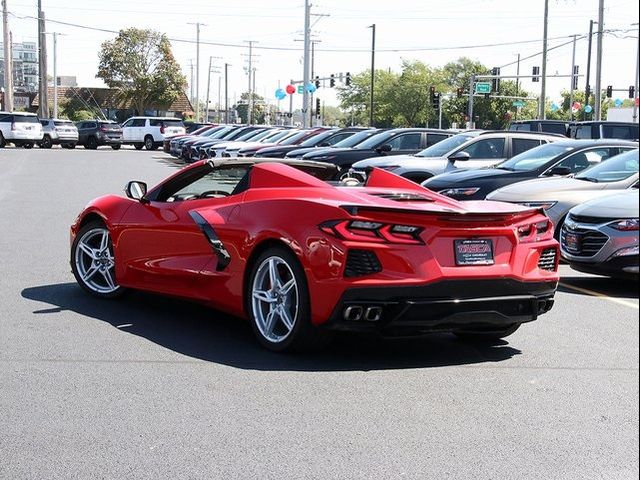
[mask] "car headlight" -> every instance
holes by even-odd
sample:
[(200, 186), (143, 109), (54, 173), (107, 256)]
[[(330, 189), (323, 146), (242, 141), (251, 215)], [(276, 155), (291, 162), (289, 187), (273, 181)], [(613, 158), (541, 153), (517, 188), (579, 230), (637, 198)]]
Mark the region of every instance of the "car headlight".
[(533, 208), (541, 208), (545, 210), (549, 210), (550, 209), (557, 204), (557, 201), (542, 201), (538, 202), (520, 202), (522, 205)]
[(439, 193), (446, 196), (471, 196), (478, 192), (481, 189), (478, 187), (470, 187), (466, 188), (455, 188), (445, 189), (438, 192)]
[(617, 220), (609, 224), (609, 226), (617, 230), (622, 231), (630, 231), (639, 230), (639, 219), (625, 219)]

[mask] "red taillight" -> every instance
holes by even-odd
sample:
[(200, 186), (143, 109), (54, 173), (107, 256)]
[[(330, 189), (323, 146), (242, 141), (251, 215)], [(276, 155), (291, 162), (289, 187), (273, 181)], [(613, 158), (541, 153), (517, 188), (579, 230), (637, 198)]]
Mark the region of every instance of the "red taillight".
[(551, 222), (547, 219), (533, 224), (529, 224), (518, 227), (517, 230), (518, 238), (523, 242), (531, 242), (544, 240), (553, 237), (553, 231)]
[(354, 221), (345, 220), (343, 221), (333, 221), (325, 222), (318, 227), (325, 233), (347, 240), (374, 243), (420, 244), (424, 244), (419, 235), (423, 228), (408, 225), (390, 224), (385, 224), (377, 222), (365, 221), (358, 220)]
[(14, 131), (16, 130), (16, 126), (15, 122), (12, 122), (11, 126), (11, 130)]
[(163, 134), (164, 134), (165, 130), (165, 126), (163, 125), (161, 125), (160, 129), (160, 133)]

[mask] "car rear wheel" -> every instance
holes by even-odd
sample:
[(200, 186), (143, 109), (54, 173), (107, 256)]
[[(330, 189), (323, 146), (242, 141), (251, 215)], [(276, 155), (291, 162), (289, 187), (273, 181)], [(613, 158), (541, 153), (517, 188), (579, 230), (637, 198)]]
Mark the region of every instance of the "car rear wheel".
[(512, 334), (518, 330), (521, 324), (517, 323), (511, 325), (506, 328), (497, 330), (490, 328), (458, 331), (454, 333), (458, 338), (464, 341), (476, 343), (493, 343)]
[(111, 146), (111, 148), (114, 150), (118, 150), (122, 147), (121, 146), (120, 144), (116, 144)]
[(326, 333), (321, 331), (311, 323), (309, 292), (304, 271), (293, 253), (282, 247), (275, 247), (267, 250), (260, 255), (253, 264), (249, 278), (246, 297), (248, 313), (253, 331), (261, 345), (270, 350), (281, 352), (286, 351), (302, 351), (321, 346), (328, 337)]
[(134, 147), (136, 150), (140, 150), (144, 147), (144, 143), (134, 143)]
[(112, 242), (108, 228), (101, 222), (91, 222), (81, 228), (72, 244), (71, 253), (71, 260), (72, 270), (78, 284), (86, 291), (95, 296), (103, 298), (113, 298), (123, 293), (123, 288), (118, 285), (115, 278), (115, 262)]
[(146, 150), (155, 150), (156, 146), (152, 136), (149, 135), (145, 137), (144, 142), (144, 146)]
[(28, 149), (30, 149), (34, 147), (34, 143), (30, 142), (28, 142), (23, 144), (23, 148)]
[(93, 150), (97, 149), (98, 147), (98, 143), (96, 138), (94, 137), (89, 137), (86, 142), (85, 147), (86, 148)]
[(39, 147), (42, 148), (48, 149), (52, 148), (52, 141), (50, 136), (49, 135), (45, 135), (42, 140), (39, 144)]
[(6, 141), (4, 137), (0, 131), (0, 148), (4, 148), (6, 145)]

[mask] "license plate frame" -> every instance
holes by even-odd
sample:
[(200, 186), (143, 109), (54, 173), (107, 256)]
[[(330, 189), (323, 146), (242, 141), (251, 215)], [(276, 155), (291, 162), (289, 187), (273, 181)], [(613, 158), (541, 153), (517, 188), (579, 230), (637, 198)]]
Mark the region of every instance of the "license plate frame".
[(455, 261), (457, 266), (485, 266), (495, 264), (493, 241), (490, 239), (456, 239), (454, 242), (454, 251)]
[(580, 235), (573, 233), (565, 232), (564, 236), (564, 240), (565, 246), (567, 251), (571, 253), (576, 253), (580, 252), (581, 246), (581, 239)]

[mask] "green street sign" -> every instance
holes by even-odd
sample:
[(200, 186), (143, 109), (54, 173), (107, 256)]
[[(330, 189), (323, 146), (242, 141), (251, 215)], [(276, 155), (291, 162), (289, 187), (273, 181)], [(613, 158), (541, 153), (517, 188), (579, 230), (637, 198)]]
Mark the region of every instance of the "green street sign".
[(516, 107), (521, 107), (525, 106), (525, 102), (520, 100), (515, 100), (517, 101), (513, 101), (512, 105)]
[(475, 85), (475, 93), (478, 94), (487, 94), (491, 93), (492, 88), (492, 84), (489, 82), (477, 82)]

